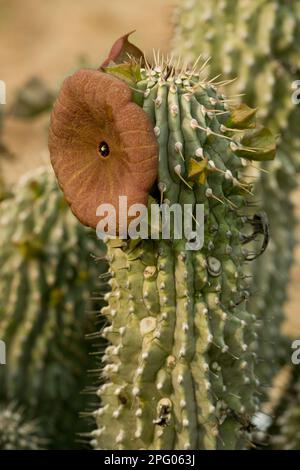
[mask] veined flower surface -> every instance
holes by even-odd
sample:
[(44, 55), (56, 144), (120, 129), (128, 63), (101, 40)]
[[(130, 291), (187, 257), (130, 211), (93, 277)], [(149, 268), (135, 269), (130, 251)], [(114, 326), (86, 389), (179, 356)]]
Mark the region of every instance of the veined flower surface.
[(145, 112), (137, 105), (131, 101), (131, 91), (127, 84), (111, 75), (83, 68), (65, 80), (53, 109), (49, 134), (49, 145), (51, 161), (60, 185), (73, 212), (84, 225), (95, 227), (100, 219), (96, 214), (97, 207), (104, 203), (111, 204), (115, 207), (118, 220), (118, 207), (119, 195), (127, 196), (129, 206), (136, 203), (147, 205), (148, 194), (157, 174), (158, 152), (156, 138), (150, 120)]

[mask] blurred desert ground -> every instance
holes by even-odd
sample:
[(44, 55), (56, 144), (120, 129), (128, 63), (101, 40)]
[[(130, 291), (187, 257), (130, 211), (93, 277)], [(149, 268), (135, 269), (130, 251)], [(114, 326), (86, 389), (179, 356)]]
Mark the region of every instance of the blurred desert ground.
[[(167, 53), (172, 30), (171, 20), (173, 7), (177, 0), (15, 0), (0, 0), (0, 79), (5, 81), (7, 86), (7, 106), (11, 103), (14, 93), (25, 81), (33, 76), (42, 77), (52, 88), (57, 88), (65, 76), (71, 73), (84, 59), (88, 64), (97, 65), (101, 63), (116, 38), (136, 28), (134, 42), (149, 55), (155, 47)], [(9, 119), (5, 128), (5, 140), (15, 157), (3, 161), (4, 173), (7, 182), (13, 185), (21, 174), (44, 163), (48, 164), (47, 137), (48, 115), (29, 121)], [(286, 306), (287, 319), (284, 330), (294, 336), (300, 335), (300, 317), (299, 313), (300, 297), (300, 247), (298, 243), (289, 291), (289, 300)], [(294, 196), (298, 217), (300, 221), (300, 190)], [(298, 226), (298, 235), (300, 239), (300, 231)]]

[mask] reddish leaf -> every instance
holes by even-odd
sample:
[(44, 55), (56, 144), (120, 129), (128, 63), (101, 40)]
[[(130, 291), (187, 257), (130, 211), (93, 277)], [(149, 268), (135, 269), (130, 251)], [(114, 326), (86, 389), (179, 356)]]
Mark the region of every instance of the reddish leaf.
[(105, 61), (101, 64), (100, 69), (102, 69), (110, 65), (111, 63), (116, 64), (121, 64), (129, 61), (129, 56), (134, 58), (144, 64), (145, 61), (143, 52), (133, 44), (129, 42), (128, 37), (135, 31), (131, 31), (131, 32), (123, 36), (116, 41), (112, 47), (108, 56)]

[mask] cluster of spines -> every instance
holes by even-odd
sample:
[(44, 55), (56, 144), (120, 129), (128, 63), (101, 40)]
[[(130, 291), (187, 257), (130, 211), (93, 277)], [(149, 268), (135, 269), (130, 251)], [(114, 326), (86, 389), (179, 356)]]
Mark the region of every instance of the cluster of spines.
[(16, 405), (10, 405), (0, 409), (0, 450), (41, 450), (46, 446), (47, 442), (44, 438), (41, 437), (41, 431), (37, 423), (33, 421), (26, 421), (24, 418), (24, 412), (20, 409), (16, 408)]
[(209, 67), (211, 75), (220, 73), (225, 77), (236, 78), (233, 88), (238, 93), (246, 93), (248, 102), (253, 103), (257, 106), (268, 127), (272, 127), (275, 131), (284, 130), (283, 140), (291, 149), (291, 138), (295, 149), (299, 149), (299, 140), (297, 134), (290, 131), (290, 124), (294, 121), (299, 119), (299, 108), (293, 104), (291, 97), (291, 83), (297, 79), (297, 71), (299, 67), (299, 59), (295, 46), (300, 35), (300, 13), (296, 0), (286, 3), (276, 0), (269, 1), (219, 0), (211, 0), (204, 5), (200, 0), (182, 0), (175, 15), (174, 47), (176, 54), (182, 53), (191, 63), (195, 60), (195, 55), (203, 53), (203, 60), (213, 57)]

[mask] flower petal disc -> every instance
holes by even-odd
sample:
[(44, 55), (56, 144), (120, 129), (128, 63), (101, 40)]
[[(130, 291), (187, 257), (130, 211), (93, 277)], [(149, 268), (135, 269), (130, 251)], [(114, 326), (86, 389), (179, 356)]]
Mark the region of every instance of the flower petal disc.
[(100, 219), (96, 214), (99, 204), (112, 204), (116, 211), (116, 220), (119, 221), (119, 196), (127, 196), (128, 207), (137, 203), (147, 205), (149, 191), (157, 176), (158, 158), (158, 147), (152, 124), (147, 114), (136, 104), (131, 101), (132, 95), (130, 88), (122, 80), (100, 71), (82, 69), (65, 80), (52, 112), (49, 134), (49, 146), (51, 161), (59, 183), (74, 214), (83, 224), (95, 228)]

